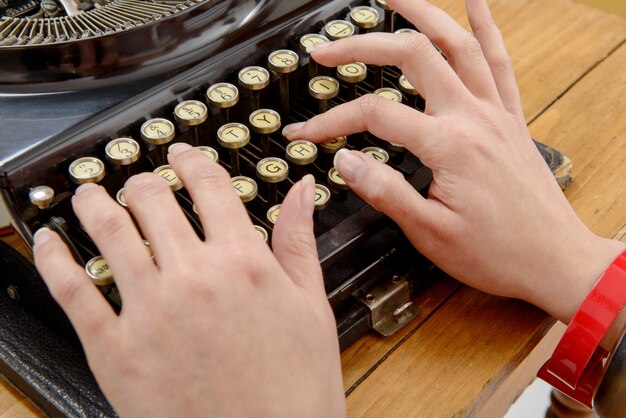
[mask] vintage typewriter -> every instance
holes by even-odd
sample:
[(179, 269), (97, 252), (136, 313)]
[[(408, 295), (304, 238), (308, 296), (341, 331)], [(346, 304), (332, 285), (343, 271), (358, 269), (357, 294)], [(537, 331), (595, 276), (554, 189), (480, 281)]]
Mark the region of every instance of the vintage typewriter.
[[(233, 186), (246, 206), (261, 238), (269, 241), (281, 201), (292, 183), (308, 172), (315, 175), (317, 183), (315, 232), (329, 300), (335, 312), (342, 349), (372, 328), (385, 336), (393, 333), (415, 316), (420, 308), (412, 306), (411, 297), (441, 273), (413, 249), (394, 224), (350, 192), (332, 165), (333, 154), (343, 147), (360, 150), (402, 172), (417, 190), (425, 194), (432, 173), (401, 146), (364, 134), (332, 139), (318, 146), (306, 141), (288, 143), (280, 134), (280, 125), (303, 120), (362, 94), (373, 93), (424, 110), (424, 101), (397, 68), (368, 67), (360, 63), (328, 69), (308, 59), (306, 46), (369, 31), (406, 31), (417, 30), (390, 9), (385, 1), (335, 0), (247, 1), (185, 0), (0, 0), (0, 147), (1, 187), (4, 203), (20, 236), (31, 245), (33, 232), (45, 224), (58, 232), (113, 306), (119, 309), (121, 301), (108, 267), (72, 212), (69, 199), (79, 183), (99, 182), (124, 207), (123, 185), (128, 176), (148, 170), (166, 178), (193, 227), (203, 236), (193, 203), (165, 159), (167, 146), (178, 141), (192, 143), (231, 172)], [(2, 325), (1, 371), (50, 415), (91, 416), (115, 415), (90, 376), (74, 333), (31, 265), (8, 263), (9, 275), (2, 275), (4, 317), (13, 318)], [(563, 156), (538, 144), (547, 161), (555, 168), (563, 165)]]

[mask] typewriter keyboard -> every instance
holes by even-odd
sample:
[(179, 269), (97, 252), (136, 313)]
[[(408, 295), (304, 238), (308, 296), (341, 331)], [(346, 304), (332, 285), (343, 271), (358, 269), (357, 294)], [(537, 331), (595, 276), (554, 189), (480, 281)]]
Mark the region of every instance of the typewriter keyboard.
[(112, 272), (71, 211), (70, 198), (77, 186), (88, 182), (101, 184), (119, 204), (126, 208), (123, 185), (130, 176), (143, 172), (152, 172), (166, 180), (190, 223), (201, 238), (203, 231), (192, 200), (174, 171), (167, 163), (168, 147), (177, 142), (189, 143), (223, 166), (231, 175), (232, 187), (245, 205), (260, 239), (270, 243), (273, 227), (280, 214), (280, 205), (290, 187), (307, 173), (316, 178), (315, 230), (329, 298), (337, 306), (370, 278), (363, 273), (396, 249), (399, 234), (387, 219), (367, 205), (350, 190), (333, 165), (333, 156), (342, 148), (361, 151), (382, 164), (388, 164), (403, 173), (420, 192), (430, 183), (430, 171), (400, 145), (387, 142), (366, 133), (329, 139), (319, 145), (305, 140), (290, 142), (281, 135), (281, 127), (289, 123), (302, 121), (369, 92), (423, 111), (425, 102), (397, 68), (370, 66), (357, 62), (329, 69), (313, 61), (307, 53), (307, 48), (315, 44), (373, 31), (415, 31), (381, 0), (373, 2), (354, 2), (344, 8), (321, 6), (317, 20), (279, 28), (279, 35), (257, 37), (237, 50), (228, 51), (213, 60), (190, 70), (89, 122), (52, 152), (56, 159), (46, 172), (33, 178), (40, 184), (29, 184), (28, 201), (18, 204), (20, 217), (32, 232), (44, 224), (61, 235), (93, 281), (115, 306), (121, 303)]

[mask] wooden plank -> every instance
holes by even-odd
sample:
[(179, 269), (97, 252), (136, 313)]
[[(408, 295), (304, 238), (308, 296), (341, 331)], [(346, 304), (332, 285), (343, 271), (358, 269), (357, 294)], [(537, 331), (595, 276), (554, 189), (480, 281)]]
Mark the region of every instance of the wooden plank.
[[(528, 120), (532, 120), (545, 109), (584, 74), (619, 45), (626, 36), (626, 21), (622, 18), (567, 0), (490, 0), (495, 20), (501, 29), (508, 49), (512, 57), (522, 95), (523, 106)], [(431, 2), (444, 9), (469, 30), (463, 0), (435, 0)]]
[(551, 327), (553, 322), (544, 312), (520, 301), (487, 295), (464, 286), (428, 321), (409, 338), (348, 397), (349, 416), (368, 417), (451, 417), (470, 416), (483, 403), (532, 350)]
[(535, 122), (529, 127), (533, 136), (545, 138), (548, 144), (561, 150), (572, 160), (574, 168), (574, 181), (566, 193), (570, 202), (583, 221), (593, 232), (606, 237), (613, 237), (626, 222), (626, 150), (626, 107), (626, 43), (581, 81)]

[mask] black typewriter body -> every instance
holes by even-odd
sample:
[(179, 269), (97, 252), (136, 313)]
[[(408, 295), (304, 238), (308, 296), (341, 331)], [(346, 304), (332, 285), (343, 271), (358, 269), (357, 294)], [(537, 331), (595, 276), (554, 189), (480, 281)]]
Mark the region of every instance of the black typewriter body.
[[(173, 141), (213, 146), (227, 169), (232, 170), (229, 150), (219, 148), (215, 141), (216, 130), (225, 117), (223, 111), (208, 106), (208, 119), (200, 128), (178, 124), (172, 113), (179, 103), (193, 99), (207, 104), (206, 90), (215, 83), (227, 82), (237, 86), (238, 71), (247, 66), (268, 67), (268, 54), (283, 48), (299, 54), (299, 68), (289, 76), (289, 112), (281, 115), (283, 125), (312, 117), (319, 111), (318, 102), (306, 92), (310, 76), (318, 74), (336, 77), (335, 70), (316, 66), (315, 74), (299, 41), (304, 34), (321, 34), (325, 24), (336, 19), (349, 21), (351, 8), (368, 5), (380, 13), (380, 23), (370, 30), (384, 30), (393, 15), (395, 30), (411, 26), (373, 2), (357, 0), (312, 1), (186, 1), (174, 12), (130, 29), (53, 41), (46, 45), (8, 45), (0, 50), (0, 184), (4, 202), (16, 230), (30, 246), (34, 232), (44, 224), (61, 233), (71, 247), (78, 262), (85, 264), (99, 252), (80, 226), (71, 209), (70, 199), (76, 187), (67, 170), (75, 159), (94, 156), (104, 163), (107, 175), (99, 181), (114, 197), (129, 175), (156, 168), (161, 148), (141, 141), (141, 124), (154, 117), (172, 120), (177, 132)], [(349, 191), (335, 189), (328, 184), (327, 172), (332, 166), (332, 155), (320, 153), (313, 172), (318, 183), (326, 185), (332, 196), (326, 208), (316, 212), (315, 231), (328, 297), (336, 316), (342, 350), (373, 327), (383, 334), (392, 332), (414, 316), (416, 308), (410, 306), (410, 298), (440, 273), (429, 261), (416, 252), (393, 223)], [(9, 335), (0, 346), (3, 374), (33, 399), (46, 413), (58, 416), (105, 416), (114, 415), (90, 376), (73, 330), (32, 267), (27, 266), (1, 278), (6, 308), (20, 317), (19, 325), (2, 332), (20, 334), (21, 344), (13, 344)], [(425, 193), (431, 180), (431, 172), (408, 152), (365, 134), (347, 138), (348, 148), (379, 147), (386, 151), (390, 164), (401, 171), (419, 192)], [(240, 88), (241, 100), (227, 115), (229, 121), (249, 125), (248, 115), (257, 107), (281, 111), (281, 82), (277, 73), (271, 72), (271, 83), (257, 96)], [(125, 169), (110, 164), (105, 157), (105, 147), (113, 138), (133, 138), (140, 144), (142, 157)], [(258, 180), (260, 204), (246, 203), (253, 222), (271, 233), (272, 224), (264, 216), (270, 202), (269, 186)], [(33, 204), (29, 194), (37, 186), (49, 186), (54, 192), (54, 199), (44, 210)], [(287, 142), (278, 131), (270, 135), (269, 147), (271, 154), (283, 159)], [(254, 178), (252, 163), (260, 152), (260, 145), (247, 154), (237, 173)], [(387, 67), (382, 73), (382, 87), (398, 89), (399, 69)], [(303, 170), (290, 165), (290, 177), (277, 186), (278, 203)], [(176, 193), (191, 223), (203, 234), (184, 190)], [(375, 70), (370, 69), (366, 79), (357, 86), (356, 96), (374, 91)], [(114, 285), (100, 288), (115, 308), (120, 308)], [(342, 83), (338, 96), (328, 101), (330, 108), (349, 99)], [(41, 374), (36, 363), (52, 365)], [(45, 340), (55, 340), (55, 349), (49, 349)], [(260, 138), (252, 132), (251, 145)], [(8, 33), (0, 28), (0, 38)]]

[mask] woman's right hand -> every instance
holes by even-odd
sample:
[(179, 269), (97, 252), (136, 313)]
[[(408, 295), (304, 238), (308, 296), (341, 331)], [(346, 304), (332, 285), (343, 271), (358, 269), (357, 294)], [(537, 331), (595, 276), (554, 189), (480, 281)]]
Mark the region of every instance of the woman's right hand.
[[(592, 234), (576, 216), (535, 146), (527, 129), (511, 62), (500, 33), (493, 21), (485, 0), (467, 0), (467, 10), (473, 33), (468, 33), (443, 11), (422, 0), (387, 0), (391, 6), (420, 29), (423, 34), (396, 34), (374, 33), (317, 45), (309, 53), (320, 64), (331, 67), (358, 61), (368, 64), (397, 66), (427, 101), (426, 111), (422, 113), (401, 104), (370, 95), (336, 107), (306, 122), (285, 127), (284, 134), (289, 140), (306, 139), (317, 142), (344, 135), (367, 131), (389, 142), (402, 144), (432, 170), (434, 178), (427, 198), (423, 198), (394, 170), (356, 151), (340, 151), (334, 163), (352, 190), (396, 221), (417, 249), (451, 275), (472, 286), (490, 293), (524, 299), (544, 309), (563, 322), (568, 322), (597, 279), (624, 246)], [(447, 57), (447, 63), (432, 44), (436, 44)]]

